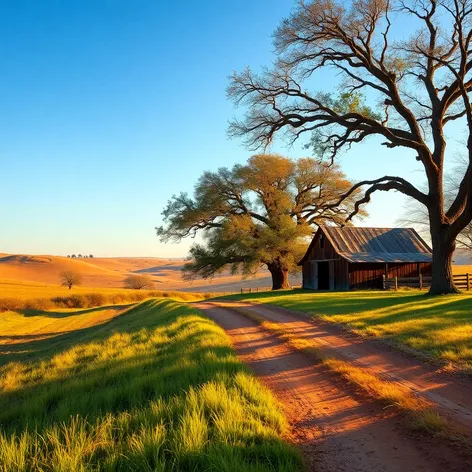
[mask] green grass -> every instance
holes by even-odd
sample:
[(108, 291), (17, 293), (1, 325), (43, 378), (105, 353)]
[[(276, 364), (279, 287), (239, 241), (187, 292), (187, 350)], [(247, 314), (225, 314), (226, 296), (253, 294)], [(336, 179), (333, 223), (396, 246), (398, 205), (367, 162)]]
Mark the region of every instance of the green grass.
[[(236, 471), (293, 471), (303, 469), (297, 452), (282, 439), (288, 427), (280, 406), (237, 359), (224, 332), (212, 322), (187, 305), (171, 300), (149, 300), (110, 320), (86, 327), (61, 338), (54, 351), (36, 349), (35, 360), (11, 362), (0, 368), (0, 470), (5, 471)], [(63, 318), (81, 316), (76, 312), (63, 314)], [(35, 316), (31, 316), (30, 323), (35, 324)], [(47, 330), (43, 324), (39, 331)]]
[(361, 335), (373, 336), (404, 345), (444, 361), (452, 361), (464, 369), (468, 370), (472, 369), (472, 295), (467, 292), (458, 295), (432, 296), (416, 291), (383, 292), (379, 291), (333, 292), (319, 292), (296, 290), (279, 292), (267, 292), (226, 297), (239, 300), (246, 300), (261, 303), (269, 303), (297, 311), (304, 312), (323, 320), (345, 324)]

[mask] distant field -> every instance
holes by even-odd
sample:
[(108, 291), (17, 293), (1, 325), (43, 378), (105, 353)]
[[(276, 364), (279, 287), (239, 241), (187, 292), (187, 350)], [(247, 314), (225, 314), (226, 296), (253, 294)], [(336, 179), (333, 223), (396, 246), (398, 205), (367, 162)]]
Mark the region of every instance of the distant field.
[[(73, 287), (70, 291), (68, 288), (56, 285), (52, 285), (30, 282), (16, 281), (0, 279), (0, 300), (4, 298), (13, 298), (21, 300), (29, 300), (39, 298), (66, 297), (91, 293), (99, 293), (111, 298), (115, 295), (121, 295), (128, 296), (145, 294), (149, 294), (153, 297), (160, 296), (167, 293), (170, 294), (175, 292), (170, 290), (135, 290), (119, 288), (83, 287), (84, 286)], [(192, 293), (181, 294), (182, 299), (188, 300), (192, 299)], [(202, 298), (203, 292), (196, 297)]]
[(274, 292), (229, 296), (239, 300), (243, 299), (261, 303), (270, 303), (294, 310), (308, 313), (313, 316), (328, 321), (345, 324), (360, 334), (390, 340), (410, 347), (446, 361), (452, 361), (467, 370), (472, 370), (472, 291), (457, 295), (430, 296), (423, 292), (410, 290), (394, 292), (371, 291), (337, 292), (318, 292), (296, 290), (294, 291)]
[(187, 305), (169, 300), (149, 300), (133, 308), (119, 307), (35, 313), (7, 313), (2, 321), (0, 384), (0, 467), (3, 472), (50, 471), (201, 471), (205, 470), (262, 472), (303, 470), (298, 453), (282, 439), (288, 426), (279, 404), (236, 358), (222, 329)]
[[(184, 260), (153, 258), (74, 258), (43, 255), (39, 256), (0, 254), (0, 296), (4, 296), (1, 291), (14, 290), (13, 284), (27, 284), (41, 297), (40, 290), (36, 284), (41, 284), (44, 288), (57, 287), (60, 283), (60, 273), (67, 270), (72, 270), (81, 274), (84, 286), (91, 288), (123, 288), (125, 278), (131, 274), (145, 274), (151, 277), (157, 290), (208, 291), (228, 292), (239, 291), (241, 287), (269, 287), (271, 283), (268, 271), (261, 270), (253, 278), (242, 280), (241, 276), (233, 276), (227, 271), (209, 280), (197, 279), (190, 282), (182, 279), (181, 270)], [(295, 285), (300, 283), (300, 278), (296, 278), (291, 282)]]
[(472, 265), (453, 265), (453, 273), (458, 274), (463, 274), (468, 273), (472, 274)]

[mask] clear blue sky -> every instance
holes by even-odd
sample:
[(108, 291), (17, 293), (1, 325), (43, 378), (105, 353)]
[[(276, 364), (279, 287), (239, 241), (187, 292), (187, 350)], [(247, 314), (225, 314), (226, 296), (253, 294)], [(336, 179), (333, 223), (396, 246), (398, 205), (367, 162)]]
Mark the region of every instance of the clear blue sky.
[[(250, 65), (256, 68), (270, 63), (272, 56), (271, 34), (282, 18), (291, 11), (292, 0), (171, 1), (87, 0), (14, 1), (3, 2), (0, 20), (0, 183), (0, 252), (53, 254), (92, 253), (98, 256), (149, 256), (172, 257), (185, 255), (191, 241), (175, 245), (160, 245), (154, 231), (167, 199), (177, 192), (190, 190), (202, 171), (246, 160), (251, 155), (239, 141), (229, 141), (226, 136), (227, 122), (236, 112), (224, 94), (230, 72)], [(415, 172), (415, 161), (401, 152), (388, 152), (373, 142), (356, 149), (342, 159), (344, 171), (354, 180), (398, 172), (399, 166), (407, 173)], [(376, 197), (370, 208), (371, 217), (363, 223), (382, 226), (393, 225), (404, 201), (397, 193)], [(275, 150), (297, 158), (307, 152), (279, 147)]]

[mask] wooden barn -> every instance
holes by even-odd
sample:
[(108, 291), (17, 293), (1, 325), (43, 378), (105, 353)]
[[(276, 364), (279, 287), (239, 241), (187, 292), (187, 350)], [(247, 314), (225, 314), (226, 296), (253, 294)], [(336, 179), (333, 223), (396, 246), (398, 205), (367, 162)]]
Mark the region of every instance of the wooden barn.
[(320, 226), (315, 235), (305, 255), (299, 263), (302, 267), (303, 277), (303, 288), (323, 290), (378, 289), (383, 287), (383, 277), (414, 277), (420, 274), (427, 276), (431, 275), (431, 249), (413, 228), (380, 228)]

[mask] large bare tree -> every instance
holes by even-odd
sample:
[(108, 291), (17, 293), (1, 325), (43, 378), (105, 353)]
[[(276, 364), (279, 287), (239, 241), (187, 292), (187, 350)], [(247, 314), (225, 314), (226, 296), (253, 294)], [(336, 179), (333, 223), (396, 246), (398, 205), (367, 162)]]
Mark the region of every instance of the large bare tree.
[[(404, 177), (387, 175), (358, 183), (350, 190), (364, 189), (363, 197), (359, 199), (351, 217), (369, 200), (374, 192), (396, 190), (420, 202), (428, 213), (433, 251), (433, 270), (432, 293), (456, 292), (452, 277), (452, 259), (456, 238), (472, 219), (472, 110), (470, 102), (472, 57), (472, 2), (468, 0), (418, 0), (414, 1), (374, 0), (359, 0), (351, 2), (322, 0), (301, 3), (275, 32), (276, 64), (258, 75), (249, 69), (233, 75), (229, 88), (229, 96), (237, 103), (248, 104), (248, 111), (243, 119), (234, 121), (230, 127), (230, 134), (245, 137), (250, 147), (266, 147), (278, 133), (286, 132), (292, 142), (308, 132), (315, 147), (324, 151), (324, 155), (333, 161), (340, 151), (371, 136), (380, 136), (386, 148), (405, 148), (422, 164), (427, 181), (427, 191), (421, 191)], [(443, 175), (447, 142), (444, 128), (451, 124), (463, 127), (467, 135), (466, 151), (468, 164), (450, 206), (445, 204)], [(330, 67), (343, 78), (342, 91), (337, 94), (307, 91), (318, 75)], [(410, 24), (413, 19), (418, 29), (407, 41), (396, 41), (392, 38), (393, 17), (398, 25), (405, 17)]]
[[(409, 201), (405, 204), (403, 214), (398, 220), (398, 224), (403, 225), (410, 225), (415, 226), (424, 237), (428, 239), (430, 234), (429, 219), (427, 208), (423, 205), (416, 201)], [(466, 159), (460, 158), (457, 165), (444, 177), (444, 189), (446, 205), (450, 205), (456, 196), (460, 184), (460, 180), (466, 170), (468, 163)], [(472, 222), (469, 222), (456, 238), (456, 247), (472, 256)], [(422, 187), (421, 191), (428, 191)]]

